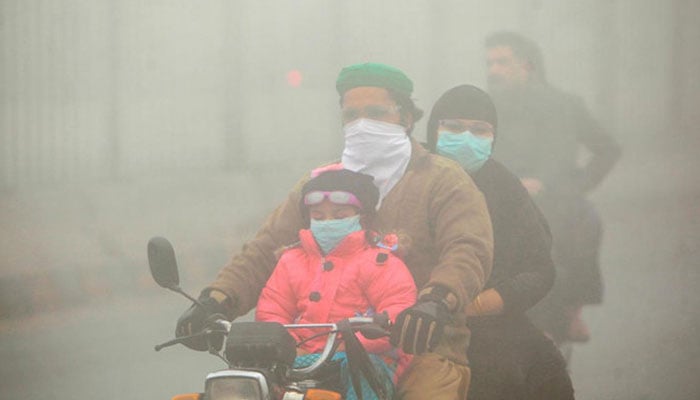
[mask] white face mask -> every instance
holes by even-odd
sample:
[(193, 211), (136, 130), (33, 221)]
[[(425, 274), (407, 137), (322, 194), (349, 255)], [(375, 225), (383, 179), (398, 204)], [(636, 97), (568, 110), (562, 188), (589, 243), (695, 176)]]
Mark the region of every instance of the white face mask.
[(357, 172), (365, 173), (374, 177), (374, 182), (380, 193), (380, 199), (384, 198), (404, 174), (409, 162), (411, 154), (411, 142), (403, 126), (386, 122), (362, 118), (346, 124), (343, 128), (345, 139), (345, 145), (342, 157), (342, 163), (345, 168)]

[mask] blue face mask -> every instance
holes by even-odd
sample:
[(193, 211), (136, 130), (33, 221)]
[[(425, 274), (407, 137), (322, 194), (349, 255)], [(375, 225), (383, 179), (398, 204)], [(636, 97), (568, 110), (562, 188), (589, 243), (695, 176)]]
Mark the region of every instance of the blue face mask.
[(454, 160), (458, 162), (463, 168), (469, 172), (474, 172), (480, 169), (489, 158), (492, 150), (493, 138), (480, 137), (475, 135), (468, 131), (460, 133), (454, 133), (447, 131), (442, 131), (438, 133), (438, 139), (436, 149), (439, 154)]
[(361, 230), (360, 218), (359, 214), (345, 219), (317, 220), (311, 219), (310, 224), (310, 229), (323, 254), (328, 254), (334, 248), (349, 234)]

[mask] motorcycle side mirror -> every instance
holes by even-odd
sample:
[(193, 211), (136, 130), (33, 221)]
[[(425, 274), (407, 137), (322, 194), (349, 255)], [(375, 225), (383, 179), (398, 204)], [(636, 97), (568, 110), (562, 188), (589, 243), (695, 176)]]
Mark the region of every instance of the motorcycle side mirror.
[(179, 276), (178, 269), (173, 247), (167, 239), (160, 237), (152, 237), (148, 243), (147, 250), (149, 265), (152, 276), (159, 286), (176, 292), (182, 295), (196, 304), (200, 307), (205, 308), (199, 301), (183, 291), (179, 286)]
[(159, 286), (173, 290), (179, 287), (179, 274), (173, 247), (169, 241), (162, 237), (154, 237), (149, 240), (147, 249), (149, 265), (152, 276)]

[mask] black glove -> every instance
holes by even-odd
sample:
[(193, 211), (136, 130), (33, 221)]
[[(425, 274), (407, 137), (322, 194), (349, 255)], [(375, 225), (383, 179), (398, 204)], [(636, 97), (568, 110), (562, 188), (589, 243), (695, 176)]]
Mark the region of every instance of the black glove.
[(391, 333), (390, 341), (395, 347), (399, 348), (408, 354), (420, 354), (432, 350), (436, 345), (442, 336), (445, 326), (450, 320), (450, 316), (448, 308), (445, 302), (434, 300), (420, 300), (415, 305), (402, 311), (397, 317)]
[[(212, 316), (216, 315), (220, 318), (225, 318), (226, 312), (225, 307), (212, 297), (206, 296), (200, 296), (199, 301), (204, 307), (204, 309), (195, 303), (185, 311), (178, 320), (175, 333), (177, 337), (189, 336), (201, 332), (205, 327), (207, 322)], [(194, 337), (186, 339), (182, 343), (189, 348), (198, 351), (206, 351), (212, 348), (220, 351), (223, 341), (223, 335), (214, 335)]]

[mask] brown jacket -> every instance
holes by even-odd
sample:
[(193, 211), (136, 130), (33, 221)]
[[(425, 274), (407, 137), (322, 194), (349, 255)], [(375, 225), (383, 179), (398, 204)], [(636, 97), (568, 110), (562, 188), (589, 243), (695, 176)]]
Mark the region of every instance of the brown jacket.
[[(413, 276), (419, 289), (436, 285), (443, 285), (456, 295), (458, 311), (479, 293), (490, 274), (493, 254), (493, 236), (491, 223), (484, 198), (471, 179), (458, 164), (448, 159), (431, 154), (413, 140), (411, 160), (403, 177), (382, 201), (376, 218), (377, 227), (383, 231), (397, 231), (409, 236), (412, 244), (403, 258)], [(299, 210), (300, 189), (309, 177), (304, 177), (292, 190), (287, 200), (272, 213), (253, 239), (244, 245), (242, 250), (220, 272), (218, 277), (209, 288), (223, 292), (232, 300), (233, 316), (242, 315), (254, 307), (260, 294), (276, 263), (275, 252), (278, 248), (296, 242), (298, 231), (307, 226)]]

